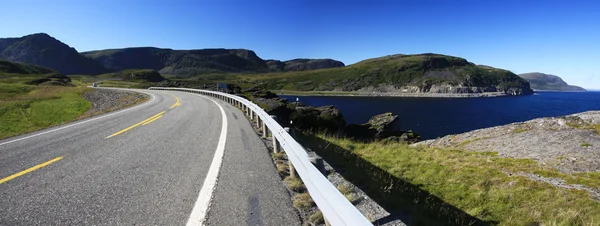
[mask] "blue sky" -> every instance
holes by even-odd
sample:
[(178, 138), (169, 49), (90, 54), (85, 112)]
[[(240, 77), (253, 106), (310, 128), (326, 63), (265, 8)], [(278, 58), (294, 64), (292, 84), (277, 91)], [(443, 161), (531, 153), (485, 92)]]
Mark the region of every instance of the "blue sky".
[(551, 1), (473, 0), (386, 0), (382, 1), (332, 0), (281, 0), (277, 1), (257, 0), (205, 0), (105, 0), (101, 1), (81, 0), (21, 0), (3, 2), (0, 17), (0, 37), (18, 37), (32, 33), (45, 32), (81, 51), (140, 46), (152, 46), (177, 49), (212, 48), (244, 48), (254, 50), (261, 58), (286, 60), (296, 58), (332, 58), (351, 64), (364, 59), (392, 54), (433, 52), (463, 57), (472, 62), (506, 69), (519, 73), (538, 71), (558, 75), (571, 84), (600, 89), (600, 4), (593, 1)]

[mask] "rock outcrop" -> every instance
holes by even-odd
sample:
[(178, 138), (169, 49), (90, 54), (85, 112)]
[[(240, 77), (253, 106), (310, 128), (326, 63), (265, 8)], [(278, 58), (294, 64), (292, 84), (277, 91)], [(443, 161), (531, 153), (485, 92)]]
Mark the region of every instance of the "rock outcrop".
[(319, 107), (305, 106), (299, 106), (295, 107), (290, 116), (290, 120), (293, 122), (293, 126), (298, 129), (305, 131), (320, 133), (334, 134), (338, 134), (342, 133), (345, 126), (346, 122), (340, 111), (334, 106), (323, 106)]
[(368, 141), (387, 139), (389, 141), (412, 143), (419, 141), (420, 137), (411, 131), (403, 131), (399, 130), (400, 126), (400, 121), (397, 115), (388, 112), (374, 116), (366, 123), (358, 125), (354, 124), (348, 125), (346, 128), (346, 136), (355, 140)]
[(331, 105), (318, 107), (308, 106), (302, 103), (288, 103), (287, 99), (280, 98), (274, 93), (256, 88), (242, 90), (246, 97), (264, 109), (268, 114), (277, 116), (279, 123), (285, 126), (291, 126), (302, 131), (317, 133), (323, 133), (336, 136), (344, 136), (352, 139), (364, 141), (370, 141), (385, 140), (389, 142), (397, 142), (412, 143), (420, 141), (420, 136), (412, 131), (401, 131), (399, 125), (400, 121), (397, 115), (390, 113), (386, 113), (374, 116), (367, 123), (359, 125), (352, 124), (348, 125), (340, 110), (336, 107)]

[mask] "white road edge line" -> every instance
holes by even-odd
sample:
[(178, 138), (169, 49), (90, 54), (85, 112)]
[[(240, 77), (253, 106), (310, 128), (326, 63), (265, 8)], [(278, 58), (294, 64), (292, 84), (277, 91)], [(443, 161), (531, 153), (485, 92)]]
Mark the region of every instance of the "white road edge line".
[(90, 119), (76, 123), (53, 129), (48, 131), (42, 132), (24, 137), (12, 140), (6, 142), (0, 143), (0, 146), (27, 139), (31, 138), (50, 133), (64, 129), (82, 124), (97, 120), (108, 117), (128, 111), (141, 107), (150, 103), (154, 101), (155, 100), (155, 96), (153, 94), (140, 91), (135, 91), (133, 92), (138, 92), (150, 95), (153, 96), (151, 100), (143, 104), (139, 105), (112, 113), (98, 117)]
[(227, 122), (227, 116), (222, 106), (214, 100), (204, 96), (197, 94), (199, 96), (209, 100), (216, 104), (219, 108), (222, 115), (222, 127), (217, 147), (211, 164), (193, 208), (186, 225), (191, 226), (204, 225), (208, 211), (209, 211), (213, 193), (216, 187), (219, 172), (223, 159), (226, 140), (228, 123)]

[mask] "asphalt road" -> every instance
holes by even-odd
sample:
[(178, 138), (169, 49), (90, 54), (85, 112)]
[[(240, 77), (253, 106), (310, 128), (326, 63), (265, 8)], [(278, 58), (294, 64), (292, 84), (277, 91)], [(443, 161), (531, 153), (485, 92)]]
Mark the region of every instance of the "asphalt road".
[[(154, 96), (149, 102), (115, 113), (111, 113), (53, 128), (0, 141), (0, 225), (185, 225), (193, 217), (192, 210), (197, 209), (201, 191), (211, 179), (207, 175), (210, 170), (218, 170), (215, 190), (207, 189), (211, 201), (201, 223), (208, 225), (299, 225), (300, 221), (291, 204), (289, 196), (280, 179), (265, 147), (241, 111), (221, 101), (190, 93), (142, 90)], [(222, 155), (216, 155), (223, 127), (223, 114), (226, 118), (225, 142)], [(215, 159), (220, 159), (222, 163), (215, 167)]]

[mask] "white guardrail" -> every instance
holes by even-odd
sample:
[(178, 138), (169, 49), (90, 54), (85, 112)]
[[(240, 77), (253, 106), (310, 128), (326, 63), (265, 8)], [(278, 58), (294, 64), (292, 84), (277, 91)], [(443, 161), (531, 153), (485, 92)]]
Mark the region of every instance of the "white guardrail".
[(246, 114), (250, 114), (252, 119), (258, 116), (258, 120), (262, 121), (263, 129), (267, 128), (270, 132), (275, 140), (285, 152), (294, 169), (305, 185), (311, 197), (320, 210), (328, 223), (335, 226), (342, 225), (372, 225), (367, 218), (364, 217), (337, 189), (310, 161), (307, 157), (306, 151), (288, 132), (267, 113), (257, 105), (245, 98), (220, 92), (204, 90), (183, 88), (150, 87), (149, 90), (163, 90), (182, 91), (210, 96), (227, 102), (244, 110)]

